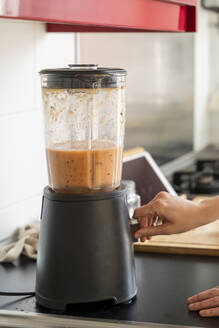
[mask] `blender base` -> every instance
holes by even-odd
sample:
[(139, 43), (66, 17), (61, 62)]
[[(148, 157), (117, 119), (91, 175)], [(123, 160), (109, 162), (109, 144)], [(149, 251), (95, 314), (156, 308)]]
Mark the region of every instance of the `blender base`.
[(45, 298), (38, 294), (36, 294), (36, 300), (39, 305), (49, 309), (52, 310), (62, 313), (65, 312), (66, 309), (68, 305), (73, 305), (86, 304), (84, 305), (100, 302), (108, 301), (112, 300), (112, 304), (114, 305), (119, 304), (130, 304), (136, 295), (137, 294), (137, 290), (136, 290), (133, 295), (134, 296), (129, 295), (128, 299), (122, 300), (124, 299), (118, 299), (114, 297), (112, 298), (114, 299), (109, 298), (101, 300), (85, 302), (70, 302), (72, 303), (67, 302), (67, 304), (64, 300), (64, 302), (58, 301), (53, 299)]
[(36, 279), (36, 299), (39, 304), (45, 307), (56, 310), (65, 310), (66, 306), (72, 304), (85, 303), (112, 300), (116, 303), (126, 302), (133, 298), (137, 292), (133, 250), (129, 224), (129, 219), (124, 186), (112, 192), (84, 195), (57, 194), (47, 186), (44, 190), (41, 219)]

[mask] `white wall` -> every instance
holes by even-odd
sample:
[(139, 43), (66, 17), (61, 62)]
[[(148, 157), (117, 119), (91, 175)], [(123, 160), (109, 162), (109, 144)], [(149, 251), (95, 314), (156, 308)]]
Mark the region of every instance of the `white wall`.
[(211, 79), (210, 62), (211, 58), (210, 39), (210, 25), (214, 16), (212, 13), (203, 9), (199, 5), (198, 18), (198, 30), (195, 35), (194, 52), (194, 149), (198, 151), (206, 146), (210, 143), (210, 123), (208, 114), (207, 110), (209, 102), (209, 96), (211, 88)]
[(142, 146), (151, 152), (154, 157), (160, 161), (175, 158), (193, 149), (193, 52), (194, 36), (190, 33), (87, 33), (80, 34), (80, 41), (81, 63), (99, 63), (101, 66), (126, 68), (128, 70), (126, 95), (127, 105), (125, 147), (130, 148), (138, 146)]
[(40, 88), (40, 81), (38, 73), (40, 69), (48, 67), (59, 67), (64, 66), (75, 61), (75, 35), (72, 33), (46, 33), (45, 28), (45, 24), (0, 19), (0, 150), (0, 240), (4, 238), (12, 232), (14, 228), (32, 220), (40, 217), (41, 199), (43, 187), (47, 184), (47, 173), (45, 161), (43, 127)]
[(128, 70), (127, 81), (127, 103), (136, 105), (136, 103), (162, 104), (187, 101), (188, 97), (192, 98), (193, 90), (190, 89), (193, 82), (190, 66), (193, 67), (191, 46), (194, 38), (191, 34), (176, 33), (148, 33), (80, 33), (80, 57), (81, 63), (96, 62), (101, 66), (114, 67), (121, 67)]
[(195, 150), (197, 151), (209, 144), (219, 144), (219, 133), (218, 129), (219, 121), (219, 67), (218, 63), (219, 53), (219, 35), (218, 14), (204, 10), (199, 5), (198, 18), (198, 31), (195, 35), (195, 53), (194, 63), (195, 75), (194, 83), (195, 91), (194, 100), (195, 98), (194, 107), (194, 142)]
[[(189, 101), (193, 101), (192, 97), (188, 98), (189, 93), (188, 89), (191, 88), (191, 76), (186, 69), (189, 64), (188, 52), (185, 51), (185, 47), (190, 47), (191, 43), (185, 41), (185, 39), (189, 40), (192, 34), (169, 34), (149, 33), (146, 35), (143, 33), (133, 33), (132, 35), (119, 33), (113, 34), (105, 34), (85, 33), (81, 35), (81, 62), (87, 62), (89, 57), (91, 61), (107, 65), (112, 64), (116, 64), (128, 69), (128, 77), (127, 100), (128, 104), (145, 101), (152, 101), (163, 104), (169, 99), (169, 101), (174, 101), (174, 97), (183, 104)], [(193, 34), (194, 61), (194, 81), (192, 82), (194, 86), (194, 127), (193, 131), (194, 147), (194, 151), (199, 151), (209, 144), (219, 144), (219, 67), (218, 63), (219, 53), (219, 15), (202, 9), (199, 3), (198, 12), (198, 32)], [(176, 56), (178, 49), (186, 52), (180, 67), (176, 61), (179, 58)], [(181, 85), (178, 78), (182, 72), (183, 78)], [(172, 57), (167, 56), (169, 48), (172, 52)], [(148, 73), (143, 76), (141, 73), (143, 69)], [(168, 79), (169, 75), (174, 76), (175, 73), (175, 79)], [(153, 68), (153, 61), (156, 65), (156, 72)], [(182, 120), (182, 126), (188, 127)], [(168, 62), (167, 58), (171, 58), (171, 62)], [(184, 46), (180, 49), (180, 44)], [(210, 107), (211, 112), (207, 111)], [(166, 48), (163, 46), (166, 42)], [(188, 134), (186, 130), (185, 135)]]
[(219, 14), (213, 14), (211, 19), (209, 28), (210, 36), (210, 65), (211, 81), (210, 85), (211, 89), (210, 88), (209, 110), (208, 114), (209, 118), (209, 124), (210, 143), (219, 146), (219, 67), (218, 63), (219, 55)]

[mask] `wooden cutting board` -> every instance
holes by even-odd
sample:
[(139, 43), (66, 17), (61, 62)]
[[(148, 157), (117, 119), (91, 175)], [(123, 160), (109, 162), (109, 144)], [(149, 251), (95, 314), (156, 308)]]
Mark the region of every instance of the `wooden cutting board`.
[[(158, 253), (181, 254), (202, 255), (215, 256), (219, 256), (219, 220), (214, 222), (200, 227), (184, 233), (172, 235), (164, 236), (157, 236), (153, 237), (150, 241), (135, 243), (134, 246), (135, 251), (144, 252)], [(196, 197), (193, 201), (200, 201), (207, 198), (205, 197)]]

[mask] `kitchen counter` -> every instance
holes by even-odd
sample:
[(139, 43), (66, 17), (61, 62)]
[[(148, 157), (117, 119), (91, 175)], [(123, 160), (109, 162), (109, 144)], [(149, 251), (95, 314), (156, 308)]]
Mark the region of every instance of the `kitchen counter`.
[(219, 158), (219, 145), (211, 145), (213, 144), (206, 146), (205, 148), (197, 153), (196, 156), (197, 159), (211, 159), (218, 160)]
[[(63, 314), (69, 318), (74, 315), (74, 319), (89, 318), (89, 320), (99, 319), (101, 321), (106, 319), (105, 323), (99, 326), (107, 326), (107, 322), (114, 320), (115, 327), (127, 323), (127, 325), (140, 323), (147, 327), (155, 327), (146, 323), (154, 323), (180, 325), (194, 327), (219, 327), (219, 318), (200, 318), (197, 313), (187, 311), (186, 301), (187, 297), (206, 289), (217, 286), (219, 282), (219, 258), (214, 257), (154, 254), (137, 253), (135, 257), (138, 288), (138, 295), (130, 304), (116, 305), (112, 306), (106, 303), (100, 304), (72, 306)], [(15, 264), (6, 264), (0, 265), (0, 291), (30, 291), (34, 290), (35, 270), (35, 263), (23, 257), (20, 261)], [(32, 311), (32, 313), (52, 313), (36, 305), (34, 298), (6, 297), (0, 296), (0, 328), (5, 320), (5, 310), (16, 311), (8, 315), (8, 323), (15, 313), (20, 313), (21, 318), (25, 317), (25, 313), (30, 316)], [(34, 315), (35, 325), (37, 322), (37, 316)], [(60, 314), (58, 318), (63, 318)]]

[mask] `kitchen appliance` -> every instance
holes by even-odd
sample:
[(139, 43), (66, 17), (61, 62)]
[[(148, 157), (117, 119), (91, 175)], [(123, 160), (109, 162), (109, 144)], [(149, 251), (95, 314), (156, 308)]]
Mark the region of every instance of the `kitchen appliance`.
[(198, 159), (192, 167), (181, 171), (178, 171), (174, 173), (172, 181), (174, 188), (178, 193), (183, 194), (183, 193), (187, 194), (189, 199), (193, 199), (195, 195), (209, 195), (213, 196), (219, 193), (219, 160), (215, 159), (209, 159)]
[(43, 197), (36, 279), (36, 300), (42, 306), (53, 309), (64, 310), (68, 304), (93, 302), (105, 300), (111, 300), (117, 303), (126, 302), (133, 298), (137, 293), (133, 251), (129, 222), (129, 217), (126, 198), (126, 189), (121, 183), (122, 157), (125, 120), (125, 87), (126, 71), (122, 69), (101, 68), (96, 65), (69, 65), (69, 68), (53, 69), (45, 69), (40, 72), (41, 77), (44, 111), (46, 150), (49, 180), (49, 186), (45, 187)]

